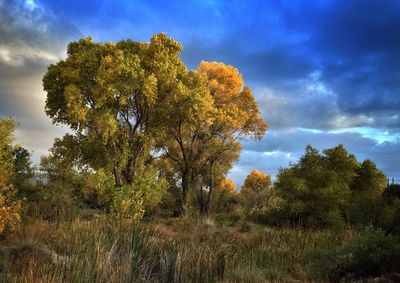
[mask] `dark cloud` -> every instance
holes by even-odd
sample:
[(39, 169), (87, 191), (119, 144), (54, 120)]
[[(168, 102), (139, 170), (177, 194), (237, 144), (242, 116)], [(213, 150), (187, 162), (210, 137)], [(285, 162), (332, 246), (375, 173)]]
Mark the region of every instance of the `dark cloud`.
[[(235, 32), (221, 38), (217, 43), (198, 40), (188, 43), (182, 57), (192, 66), (196, 66), (201, 59), (221, 61), (237, 66), (243, 74), (248, 84), (254, 87), (267, 87), (278, 97), (288, 100), (283, 111), (290, 107), (297, 113), (303, 111), (295, 109), (308, 108), (312, 111), (302, 119), (285, 111), (288, 116), (283, 118), (277, 126), (285, 126), (291, 123), (296, 124), (306, 121), (301, 126), (310, 127), (308, 121), (312, 118), (317, 122), (313, 128), (323, 128), (339, 126), (333, 121), (339, 116), (345, 117), (362, 125), (399, 128), (400, 124), (398, 120), (393, 118), (400, 107), (400, 39), (398, 32), (400, 25), (400, 5), (398, 1), (321, 1), (317, 4), (298, 1), (282, 2), (265, 4), (263, 11), (255, 14), (266, 13), (272, 20), (264, 21), (262, 26), (258, 20), (235, 28)], [(304, 88), (304, 84), (313, 72), (320, 72), (320, 83), (336, 95), (329, 103), (315, 100), (307, 101), (298, 99)], [(262, 92), (257, 94), (259, 100), (265, 100)], [(320, 109), (319, 114), (313, 112), (315, 108)], [(246, 15), (252, 15), (257, 10), (253, 10)], [(327, 121), (329, 114), (332, 121)]]
[(320, 61), (320, 68), (322, 72), (322, 79), (338, 96), (338, 106), (344, 112), (351, 114), (366, 114), (372, 116), (386, 114), (381, 112), (387, 112), (390, 116), (394, 110), (400, 109), (400, 59), (400, 39), (398, 32), (400, 25), (400, 5), (398, 1), (335, 1), (326, 9), (322, 9), (315, 17), (318, 22), (314, 29), (314, 34), (307, 44)]

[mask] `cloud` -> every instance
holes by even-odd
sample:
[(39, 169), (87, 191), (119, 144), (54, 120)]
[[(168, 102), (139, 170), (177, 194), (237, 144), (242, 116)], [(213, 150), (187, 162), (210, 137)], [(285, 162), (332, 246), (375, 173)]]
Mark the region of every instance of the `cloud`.
[(91, 0), (82, 2), (41, 0), (0, 0), (0, 112), (0, 116), (11, 115), (20, 123), (16, 137), (41, 154), (51, 145), (53, 137), (62, 135), (65, 130), (52, 125), (44, 113), (45, 94), (42, 90), (41, 79), (48, 65), (65, 57), (65, 48), (68, 42), (91, 35), (98, 41), (119, 40), (129, 38), (147, 42), (154, 33), (165, 32), (183, 44), (184, 50), (181, 56), (189, 68), (196, 68), (201, 60), (220, 61), (236, 66), (252, 90), (260, 106), (261, 114), (271, 127), (262, 142), (244, 141), (244, 152), (230, 174), (239, 184), (254, 167), (273, 175), (277, 174), (279, 166), (284, 166), (301, 155), (306, 144), (314, 145), (321, 149), (342, 143), (361, 159), (370, 158), (389, 176), (398, 176), (396, 160), (399, 156), (400, 103), (400, 38), (397, 31), (400, 26), (400, 3), (394, 0), (382, 1), (365, 0), (347, 1), (343, 0), (299, 1), (253, 1), (250, 6), (247, 1), (179, 1), (175, 2), (145, 1), (119, 1)]
[(333, 133), (304, 129), (292, 129), (272, 131), (266, 135), (262, 141), (248, 140), (242, 141), (243, 151), (238, 162), (237, 161), (229, 175), (236, 183), (240, 187), (247, 175), (255, 168), (264, 172), (270, 175), (274, 178), (278, 173), (280, 168), (289, 166), (290, 162), (296, 162), (304, 152), (305, 147), (310, 144), (320, 150), (337, 146), (342, 143), (349, 152), (355, 154), (359, 161), (370, 159), (377, 164), (378, 168), (384, 172), (389, 177), (394, 177), (396, 181), (400, 181), (400, 172), (398, 166), (398, 153), (400, 149), (400, 138), (398, 137), (390, 141), (380, 142), (362, 133), (350, 132)]
[[(257, 98), (262, 103), (267, 100), (266, 108), (262, 108), (263, 114), (269, 118), (276, 114), (267, 111), (274, 111), (268, 104), (283, 107), (280, 121), (273, 121), (278, 128), (305, 120), (302, 127), (325, 128), (341, 128), (359, 126), (367, 126), (400, 128), (400, 119), (394, 117), (400, 107), (400, 60), (400, 38), (397, 33), (400, 22), (400, 4), (396, 1), (377, 2), (373, 1), (324, 1), (309, 3), (293, 1), (268, 3), (261, 7), (259, 2), (254, 9), (248, 8), (243, 10), (243, 17), (254, 19), (243, 24), (236, 17), (231, 21), (236, 23), (234, 30), (214, 41), (205, 41), (199, 36), (186, 43), (182, 58), (195, 68), (201, 59), (221, 61), (236, 66), (242, 72), (247, 83), (254, 89), (269, 89), (275, 97), (263, 91), (256, 92)], [(318, 84), (332, 93), (329, 98), (307, 98), (303, 100), (303, 94), (313, 92), (306, 88), (312, 74), (318, 74)], [(284, 116), (293, 113), (305, 114), (305, 108), (310, 110), (309, 116), (317, 117), (315, 126), (309, 125), (307, 119), (293, 119)]]
[(16, 138), (15, 142), (21, 144), (28, 149), (34, 151), (33, 160), (39, 162), (39, 156), (45, 153), (52, 144), (54, 137), (62, 136), (66, 132), (65, 128), (53, 126), (50, 119), (44, 114), (44, 105), (46, 96), (42, 88), (41, 81), (48, 65), (57, 61), (65, 55), (66, 42), (80, 35), (77, 29), (69, 23), (59, 22), (54, 16), (51, 11), (47, 11), (40, 3), (33, 0), (23, 1), (0, 1), (0, 118), (7, 116), (13, 117), (17, 123)]
[(6, 2), (2, 0), (0, 7), (0, 62), (13, 66), (21, 66), (26, 63), (32, 63), (47, 64), (59, 59), (65, 52), (65, 43), (72, 39), (80, 35), (77, 29), (72, 25), (66, 22), (58, 21), (51, 12), (34, 0), (24, 1), (11, 0)]

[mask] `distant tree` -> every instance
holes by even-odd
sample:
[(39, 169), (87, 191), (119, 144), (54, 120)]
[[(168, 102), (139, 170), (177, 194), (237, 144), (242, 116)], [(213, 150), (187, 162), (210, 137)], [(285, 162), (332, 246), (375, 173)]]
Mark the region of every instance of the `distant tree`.
[(272, 185), (270, 177), (266, 174), (258, 170), (254, 169), (246, 178), (240, 192), (240, 197), (244, 210), (245, 222), (249, 216), (254, 213), (258, 213), (266, 204), (268, 199), (271, 186)]
[(313, 226), (325, 225), (334, 226), (343, 226), (346, 221), (354, 223), (364, 223), (371, 222), (377, 209), (386, 181), (384, 174), (376, 168), (375, 164), (368, 160), (360, 164), (353, 155), (348, 153), (343, 145), (328, 149), (320, 153), (313, 147), (307, 146), (304, 154), (297, 163), (279, 172), (274, 189), (275, 193), (282, 199), (282, 206), (280, 210), (280, 217), (293, 223), (300, 223)]
[(378, 224), (380, 215), (382, 211), (383, 200), (382, 196), (386, 186), (386, 177), (376, 166), (371, 160), (366, 160), (361, 163), (359, 167), (355, 170), (353, 179), (350, 186), (352, 194), (350, 203), (349, 204), (349, 215), (350, 219), (353, 223), (372, 224)]
[(387, 181), (386, 177), (376, 166), (371, 160), (366, 160), (361, 163), (361, 165), (355, 170), (355, 174), (351, 184), (351, 190), (356, 193), (361, 193), (367, 195), (369, 198), (376, 199), (380, 197), (384, 191), (386, 186)]
[(12, 183), (14, 176), (13, 152), (12, 139), (15, 125), (13, 119), (2, 119), (0, 122), (0, 235), (4, 233), (9, 232), (15, 229), (20, 220), (20, 216), (21, 202), (15, 199), (16, 190)]
[(235, 208), (238, 202), (238, 197), (239, 193), (237, 191), (236, 185), (230, 178), (225, 178), (220, 181), (213, 192), (213, 199), (211, 207), (212, 212), (217, 213), (228, 213), (232, 212)]
[(76, 171), (67, 163), (50, 154), (46, 156), (42, 156), (40, 164), (36, 173), (35, 182), (32, 191), (25, 195), (27, 200), (25, 204), (26, 209), (25, 213), (30, 216), (52, 222), (60, 222), (75, 219), (78, 215), (78, 210), (82, 208), (83, 204), (81, 191), (82, 183), (82, 177), (81, 172)]
[(400, 184), (390, 183), (392, 184), (388, 184), (385, 189), (383, 195), (387, 203), (392, 203), (394, 200), (399, 199), (400, 201)]
[(14, 186), (18, 189), (18, 196), (28, 198), (32, 194), (35, 189), (35, 185), (33, 180), (35, 173), (35, 169), (31, 161), (31, 155), (28, 150), (19, 145), (14, 147), (13, 154), (14, 175), (13, 182)]

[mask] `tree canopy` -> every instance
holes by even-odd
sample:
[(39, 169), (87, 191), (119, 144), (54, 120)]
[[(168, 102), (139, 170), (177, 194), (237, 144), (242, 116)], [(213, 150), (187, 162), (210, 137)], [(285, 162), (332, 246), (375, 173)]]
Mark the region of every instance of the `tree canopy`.
[[(240, 146), (238, 139), (248, 136), (260, 139), (267, 129), (253, 96), (236, 68), (215, 62), (202, 62), (197, 70), (188, 70), (179, 57), (182, 47), (179, 43), (162, 33), (152, 37), (150, 42), (121, 41), (117, 43), (94, 43), (91, 38), (83, 39), (69, 44), (66, 59), (50, 66), (43, 80), (43, 86), (47, 93), (46, 112), (55, 122), (68, 125), (73, 132), (56, 141), (52, 150), (55, 155), (82, 169), (98, 171), (113, 177), (115, 186), (119, 188), (131, 185), (144, 176), (160, 186), (162, 182), (156, 170), (152, 170), (155, 158), (167, 159), (179, 176), (183, 209), (187, 200), (187, 195), (195, 188), (202, 188), (207, 184), (209, 193), (204, 204), (205, 211), (208, 211), (212, 190), (214, 186), (216, 175), (223, 176), (239, 156)], [(145, 170), (153, 173), (152, 179)]]
[[(338, 146), (325, 150), (321, 153), (316, 149), (310, 146), (306, 147), (305, 153), (298, 162), (279, 172), (275, 185), (274, 191), (282, 200), (280, 213), (283, 218), (292, 222), (300, 222), (306, 225), (343, 225), (346, 220), (353, 221), (358, 221), (356, 215), (360, 213), (361, 203), (363, 203), (361, 195), (374, 195), (376, 200), (381, 196), (387, 180), (384, 175), (369, 159), (359, 164), (354, 155), (348, 153), (342, 144)], [(374, 207), (373, 201), (363, 202), (370, 207)], [(361, 218), (371, 220), (365, 214)]]

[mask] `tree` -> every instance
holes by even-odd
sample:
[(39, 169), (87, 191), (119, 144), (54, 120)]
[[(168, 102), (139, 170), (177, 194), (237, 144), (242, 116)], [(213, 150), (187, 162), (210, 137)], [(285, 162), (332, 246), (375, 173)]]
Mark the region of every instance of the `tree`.
[(266, 204), (268, 197), (269, 191), (272, 185), (270, 177), (266, 174), (258, 170), (254, 169), (246, 178), (240, 192), (240, 196), (241, 200), (244, 210), (244, 217), (246, 222), (249, 216), (257, 210), (261, 210), (262, 207)]
[(238, 196), (236, 185), (231, 179), (227, 178), (221, 180), (215, 188), (213, 192), (213, 201), (211, 205), (213, 213), (228, 213), (232, 212), (235, 208), (238, 202), (237, 198)]
[[(164, 157), (170, 159), (181, 176), (182, 200), (184, 209), (188, 192), (198, 189), (200, 198), (199, 204), (201, 213), (207, 215), (210, 206), (212, 193), (215, 185), (216, 176), (225, 174), (231, 166), (233, 161), (237, 159), (241, 149), (239, 139), (246, 136), (261, 139), (267, 129), (267, 125), (261, 118), (257, 104), (248, 87), (245, 87), (241, 76), (236, 68), (215, 62), (201, 62), (198, 71), (206, 77), (206, 90), (203, 90), (207, 98), (205, 103), (195, 109), (201, 109), (197, 115), (193, 116), (194, 120), (177, 119), (175, 124), (167, 132), (167, 138), (162, 148), (165, 153)], [(205, 197), (203, 187), (207, 187)]]
[(187, 76), (186, 68), (178, 56), (181, 49), (180, 44), (162, 34), (154, 36), (150, 43), (133, 42), (129, 40), (112, 43), (94, 43), (91, 38), (85, 39), (70, 43), (68, 47), (68, 58), (55, 65), (51, 65), (43, 79), (44, 90), (47, 91), (46, 112), (55, 122), (69, 125), (74, 132), (74, 136), (66, 135), (65, 140), (66, 146), (73, 144), (79, 150), (77, 155), (83, 163), (94, 169), (105, 168), (113, 173), (117, 186), (131, 183), (141, 162), (148, 154), (154, 139), (163, 127), (171, 112), (169, 108), (169, 102), (179, 95), (179, 89), (183, 84), (181, 78)]
[[(56, 141), (56, 148), (71, 158), (75, 163), (95, 171), (102, 169), (108, 175), (112, 174), (116, 189), (122, 192), (124, 186), (129, 187), (144, 175), (149, 178), (146, 172), (153, 146), (163, 135), (170, 122), (182, 114), (183, 119), (196, 110), (191, 105), (198, 100), (204, 101), (201, 85), (203, 77), (195, 72), (189, 72), (178, 56), (182, 48), (180, 44), (163, 34), (152, 36), (150, 43), (136, 42), (130, 40), (113, 43), (95, 43), (89, 38), (70, 43), (68, 47), (67, 59), (50, 66), (43, 80), (43, 86), (47, 93), (46, 112), (55, 122), (68, 125), (74, 133)], [(155, 170), (149, 170), (153, 173), (152, 182), (162, 182)], [(181, 103), (184, 113), (177, 113), (174, 108)]]
[[(381, 196), (386, 179), (371, 161), (367, 160), (360, 164), (352, 154), (348, 153), (344, 146), (340, 145), (333, 148), (327, 149), (320, 153), (313, 147), (307, 145), (305, 154), (300, 158), (299, 162), (279, 171), (273, 191), (283, 200), (279, 215), (282, 219), (294, 223), (301, 223), (305, 225), (317, 226), (326, 225), (339, 227), (343, 226), (346, 220), (351, 222), (366, 221), (371, 221), (371, 213), (363, 212), (363, 208), (368, 208), (376, 207), (376, 200)], [(376, 199), (370, 198), (366, 199), (364, 195), (373, 195)]]
[(4, 119), (0, 121), (0, 234), (14, 230), (20, 220), (20, 214), (21, 202), (15, 199), (16, 190), (12, 183), (14, 174), (13, 157), (13, 147), (11, 144), (15, 125), (13, 119)]
[(364, 160), (356, 169), (354, 173), (354, 177), (350, 184), (351, 192), (351, 201), (349, 205), (349, 217), (352, 223), (361, 224), (376, 224), (380, 221), (379, 219), (382, 212), (383, 199), (382, 199), (386, 184), (386, 177), (376, 166), (371, 160)]
[(28, 150), (19, 145), (16, 145), (13, 150), (13, 164), (14, 170), (13, 185), (17, 188), (18, 194), (21, 197), (29, 198), (32, 193), (34, 192), (35, 186), (33, 178), (35, 173), (35, 170), (30, 159), (31, 155)]

